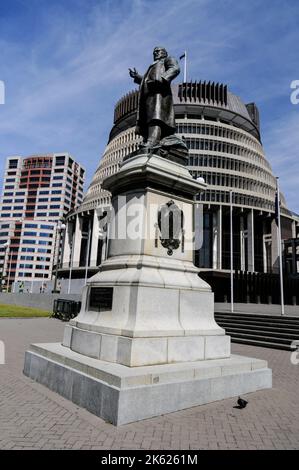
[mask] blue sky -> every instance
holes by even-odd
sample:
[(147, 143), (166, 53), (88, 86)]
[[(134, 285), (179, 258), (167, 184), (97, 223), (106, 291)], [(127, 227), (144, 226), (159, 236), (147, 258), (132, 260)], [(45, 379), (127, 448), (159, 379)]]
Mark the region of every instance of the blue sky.
[(128, 75), (128, 67), (135, 66), (141, 73), (152, 59), (152, 48), (157, 45), (164, 45), (170, 53), (178, 58), (186, 48), (189, 58), (189, 78), (213, 80), (227, 83), (230, 90), (247, 102), (255, 101), (260, 109), (263, 142), (267, 156), (276, 175), (280, 176), (280, 183), (290, 209), (299, 213), (298, 185), (299, 181), (299, 107), (290, 103), (290, 82), (299, 79), (298, 45), (299, 41), (299, 0), (187, 0), (0, 0), (0, 78), (6, 85), (6, 103), (0, 106), (0, 171), (2, 175), (5, 156), (68, 151), (86, 167), (88, 186), (104, 149), (112, 123), (114, 103), (125, 93), (134, 87)]

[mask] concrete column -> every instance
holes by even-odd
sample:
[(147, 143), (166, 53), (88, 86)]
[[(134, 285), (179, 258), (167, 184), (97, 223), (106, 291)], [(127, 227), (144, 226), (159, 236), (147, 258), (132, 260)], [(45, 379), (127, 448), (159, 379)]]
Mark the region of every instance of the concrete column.
[(218, 260), (217, 258), (218, 264), (218, 269), (222, 269), (222, 206), (220, 206), (217, 214), (218, 220)]
[(272, 260), (272, 266), (274, 274), (279, 272), (279, 266), (278, 247), (278, 230), (275, 219), (273, 219), (271, 225), (272, 246), (271, 250)]
[(67, 220), (67, 224), (66, 229), (64, 233), (63, 250), (63, 260), (62, 264), (63, 268), (68, 268), (69, 266), (70, 259), (71, 253), (71, 246), (73, 227), (73, 223)]
[(296, 221), (292, 221), (292, 238), (296, 238)]
[(254, 211), (252, 208), (251, 210), (247, 216), (248, 242), (248, 271), (250, 272), (254, 272), (255, 270), (255, 261), (254, 234)]
[(244, 224), (244, 219), (242, 214), (240, 217), (240, 269), (243, 271), (245, 271), (245, 243)]
[(81, 244), (82, 236), (82, 224), (83, 220), (78, 214), (76, 217), (75, 229), (74, 240), (73, 256), (73, 260), (72, 267), (79, 267), (80, 259)]
[(218, 226), (217, 213), (213, 213), (213, 223), (212, 234), (213, 238), (212, 243), (212, 265), (213, 269), (217, 269), (218, 251)]
[(222, 269), (222, 206), (220, 206), (217, 212), (213, 214), (213, 269)]
[(93, 213), (93, 225), (91, 237), (90, 261), (90, 266), (92, 267), (96, 267), (97, 265), (97, 253), (98, 249), (99, 229), (99, 221), (98, 216), (96, 208)]

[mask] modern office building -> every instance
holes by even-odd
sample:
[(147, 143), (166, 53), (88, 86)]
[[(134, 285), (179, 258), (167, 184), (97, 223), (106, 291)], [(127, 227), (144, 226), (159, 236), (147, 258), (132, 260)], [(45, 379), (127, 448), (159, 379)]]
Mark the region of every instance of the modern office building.
[(82, 201), (85, 170), (67, 153), (44, 155), (36, 155), (24, 158), (18, 156), (7, 158), (6, 162), (0, 210), (0, 270), (2, 277), (2, 286), (11, 286), (14, 281), (21, 281), (50, 280), (52, 275), (52, 268), (59, 253), (61, 242), (61, 222), (69, 211), (75, 209)]
[[(195, 253), (195, 262), (205, 275), (219, 273), (226, 274), (230, 267), (230, 191), (232, 191), (233, 209), (233, 261), (235, 270), (241, 270), (246, 272), (275, 273), (278, 269), (277, 227), (275, 220), (275, 204), (276, 178), (264, 153), (260, 132), (259, 111), (254, 103), (245, 104), (239, 97), (228, 91), (227, 86), (219, 83), (201, 82), (191, 82), (172, 85), (177, 131), (177, 135), (184, 139), (189, 149), (189, 170), (195, 177), (202, 176), (208, 185), (208, 189), (197, 198), (203, 205), (203, 244), (201, 249)], [(124, 96), (115, 106), (114, 121), (109, 137), (108, 143), (82, 204), (68, 215), (68, 227), (65, 242), (62, 275), (72, 265), (75, 277), (81, 277), (80, 273), (87, 262), (90, 267), (90, 274), (94, 273), (105, 253), (105, 231), (98, 228), (110, 204), (110, 194), (101, 187), (102, 182), (105, 177), (117, 172), (124, 157), (137, 149), (141, 139), (134, 134), (139, 91), (135, 90)], [(282, 239), (296, 239), (298, 220), (288, 209), (283, 195), (281, 193)]]

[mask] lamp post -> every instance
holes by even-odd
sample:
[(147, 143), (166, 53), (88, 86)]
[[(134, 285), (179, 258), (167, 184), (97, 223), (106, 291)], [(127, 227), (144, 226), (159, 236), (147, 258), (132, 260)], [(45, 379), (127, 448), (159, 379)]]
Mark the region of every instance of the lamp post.
[(64, 231), (66, 229), (66, 225), (63, 223), (61, 223), (57, 225), (57, 241), (56, 245), (57, 249), (56, 263), (55, 276), (53, 291), (55, 293), (57, 289), (58, 271), (59, 261), (60, 247), (61, 235)]

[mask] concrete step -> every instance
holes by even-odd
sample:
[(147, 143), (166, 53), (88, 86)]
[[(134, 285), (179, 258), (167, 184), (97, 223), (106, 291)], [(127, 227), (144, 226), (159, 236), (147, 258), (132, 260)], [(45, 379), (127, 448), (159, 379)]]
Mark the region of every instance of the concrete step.
[(299, 324), (299, 317), (281, 316), (255, 314), (231, 313), (219, 312), (215, 312), (215, 316), (223, 318), (234, 319), (239, 319), (253, 321), (277, 322), (282, 323)]
[(289, 333), (282, 333), (270, 331), (266, 331), (254, 329), (246, 330), (238, 328), (231, 326), (226, 327), (222, 324), (221, 326), (225, 329), (228, 334), (236, 334), (236, 336), (239, 332), (241, 334), (245, 332), (249, 334), (253, 334), (257, 336), (268, 338), (268, 337), (281, 339), (285, 339), (290, 341), (299, 340), (299, 331), (297, 334)]
[(253, 345), (278, 349), (292, 350), (291, 345), (294, 340), (299, 340), (299, 318), (269, 316), (263, 315), (237, 314), (215, 313), (215, 319), (218, 324), (225, 329), (226, 333), (231, 336), (232, 342), (236, 343)]
[[(299, 337), (299, 328), (280, 327), (272, 326), (274, 327), (255, 324), (246, 324), (246, 329), (249, 330), (255, 330), (262, 331), (266, 333), (269, 332), (285, 334), (296, 335)], [(218, 320), (218, 323), (221, 324), (221, 327), (226, 328), (235, 327), (233, 328), (238, 328), (243, 331), (245, 325), (241, 323), (237, 322), (228, 322), (220, 320)]]
[(264, 315), (246, 315), (219, 313), (215, 312), (215, 317), (220, 318), (231, 320), (236, 320), (252, 322), (252, 321), (259, 322), (268, 323), (272, 324), (273, 323), (277, 323), (295, 325), (299, 325), (299, 320), (296, 316), (296, 318), (286, 317), (275, 317)]
[(249, 345), (263, 347), (274, 349), (284, 350), (293, 351), (293, 349), (288, 345), (277, 343), (273, 343), (265, 341), (259, 340), (246, 339), (237, 337), (233, 338), (232, 337), (232, 342), (235, 343)]
[(232, 318), (222, 317), (218, 315), (215, 315), (216, 322), (217, 321), (221, 321), (227, 323), (239, 324), (246, 325), (258, 325), (268, 327), (270, 326), (284, 328), (299, 329), (299, 323), (285, 322), (283, 321), (277, 322), (270, 320), (268, 321), (256, 319), (248, 320), (249, 319), (236, 318)]
[(293, 340), (291, 339), (275, 337), (272, 337), (255, 334), (247, 333), (248, 332), (236, 333), (232, 332), (231, 334), (229, 330), (226, 330), (227, 334), (231, 336), (233, 338), (241, 338), (248, 339), (259, 340), (267, 342), (289, 345), (291, 344)]

